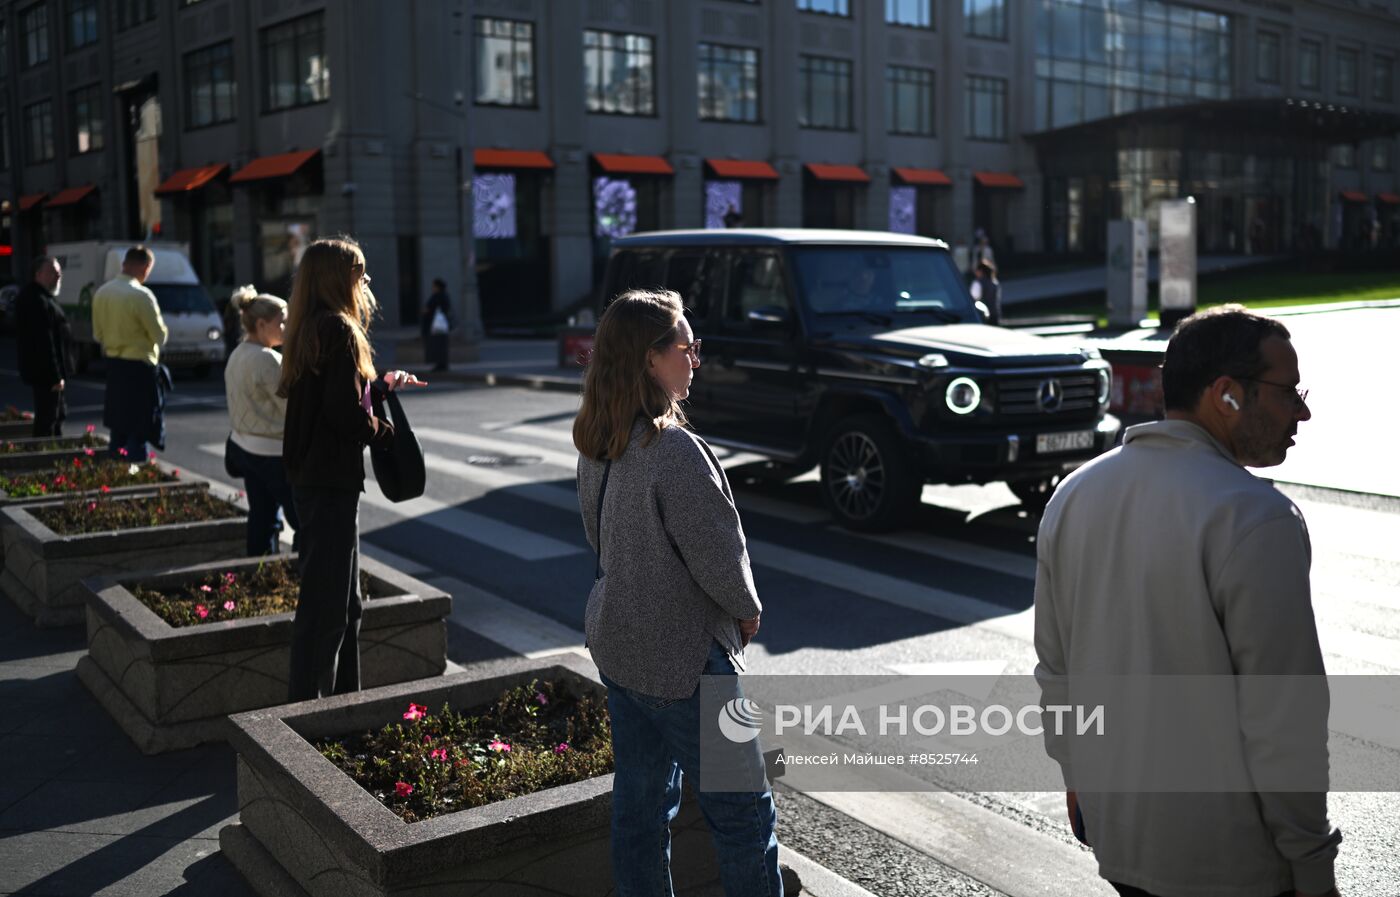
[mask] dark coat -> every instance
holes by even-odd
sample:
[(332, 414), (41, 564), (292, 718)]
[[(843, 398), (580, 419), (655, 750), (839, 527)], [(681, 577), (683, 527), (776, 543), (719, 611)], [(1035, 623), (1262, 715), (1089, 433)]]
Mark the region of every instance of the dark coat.
[(15, 305), (19, 373), (23, 383), (42, 389), (52, 387), (69, 376), (71, 371), (68, 353), (70, 330), (66, 317), (56, 300), (35, 283), (31, 281), (19, 290)]
[(441, 309), (448, 320), (450, 326), (454, 323), (450, 300), (446, 291), (432, 293), (425, 304), (420, 321), (420, 326), (423, 337), (427, 338), (430, 334), (431, 323), (437, 310)]

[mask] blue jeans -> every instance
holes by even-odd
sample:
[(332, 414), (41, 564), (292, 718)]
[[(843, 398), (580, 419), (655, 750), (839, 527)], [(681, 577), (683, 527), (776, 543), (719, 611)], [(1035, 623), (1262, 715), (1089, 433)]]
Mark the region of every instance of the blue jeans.
[[(739, 679), (724, 649), (715, 641), (706, 660), (705, 674), (730, 678), (704, 680), (689, 698), (676, 700), (657, 699), (622, 687), (603, 676), (607, 691), (615, 764), (612, 825), (612, 858), (617, 897), (666, 897), (673, 894), (670, 877), (670, 821), (677, 815), (681, 803), (683, 775), (698, 783), (700, 766), (700, 688), (722, 687), (730, 698), (740, 696)], [(778, 844), (775, 832), (776, 816), (771, 790), (756, 792), (707, 791), (696, 788), (700, 809), (712, 832), (726, 897), (782, 897), (783, 889), (778, 864)], [(737, 763), (762, 766), (763, 760), (757, 741), (731, 746)]]
[(242, 472), (249, 506), (247, 530), (247, 554), (251, 557), (278, 553), (280, 547), (278, 538), (283, 526), (283, 514), (294, 532), (293, 551), (298, 550), (300, 541), (299, 524), (292, 489), (287, 479), (282, 458), (278, 456), (257, 455), (247, 451), (236, 443), (230, 442), (227, 448), (237, 469)]

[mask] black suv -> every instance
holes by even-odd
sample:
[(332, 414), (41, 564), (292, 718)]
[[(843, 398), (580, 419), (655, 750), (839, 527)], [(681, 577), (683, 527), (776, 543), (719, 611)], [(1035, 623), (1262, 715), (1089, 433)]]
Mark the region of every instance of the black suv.
[(695, 334), (703, 339), (704, 360), (694, 377), (687, 411), (697, 431), (713, 443), (765, 456), (783, 471), (799, 472), (819, 463), (824, 500), (837, 519), (852, 529), (875, 531), (893, 528), (918, 501), (923, 484), (1005, 481), (1026, 506), (1040, 510), (1061, 476), (1114, 445), (1121, 423), (1108, 413), (1111, 369), (1092, 349), (985, 324), (943, 242), (925, 238), (864, 231), (739, 229), (642, 233), (615, 240), (603, 287), (605, 300), (631, 288), (667, 287), (683, 296)]

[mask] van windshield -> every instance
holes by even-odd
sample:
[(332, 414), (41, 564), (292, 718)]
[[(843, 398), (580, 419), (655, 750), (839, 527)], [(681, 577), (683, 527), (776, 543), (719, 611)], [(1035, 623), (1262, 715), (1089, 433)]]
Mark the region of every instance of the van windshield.
[(190, 314), (214, 313), (215, 309), (203, 287), (197, 284), (160, 284), (146, 283), (155, 295), (162, 313), (167, 314), (181, 313)]
[(871, 319), (920, 315), (944, 323), (977, 322), (981, 320), (959, 275), (946, 252), (933, 249), (863, 246), (812, 246), (793, 249), (793, 258), (799, 287), (809, 309), (820, 315), (863, 315)]

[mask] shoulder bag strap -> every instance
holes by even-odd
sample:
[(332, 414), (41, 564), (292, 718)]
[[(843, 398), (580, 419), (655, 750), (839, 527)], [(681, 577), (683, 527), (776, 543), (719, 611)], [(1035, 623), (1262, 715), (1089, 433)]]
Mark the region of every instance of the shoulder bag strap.
[(601, 524), (603, 503), (612, 461), (608, 459), (605, 463), (598, 496), (595, 532), (598, 548), (596, 553), (595, 570), (595, 582), (602, 577), (601, 564)]

